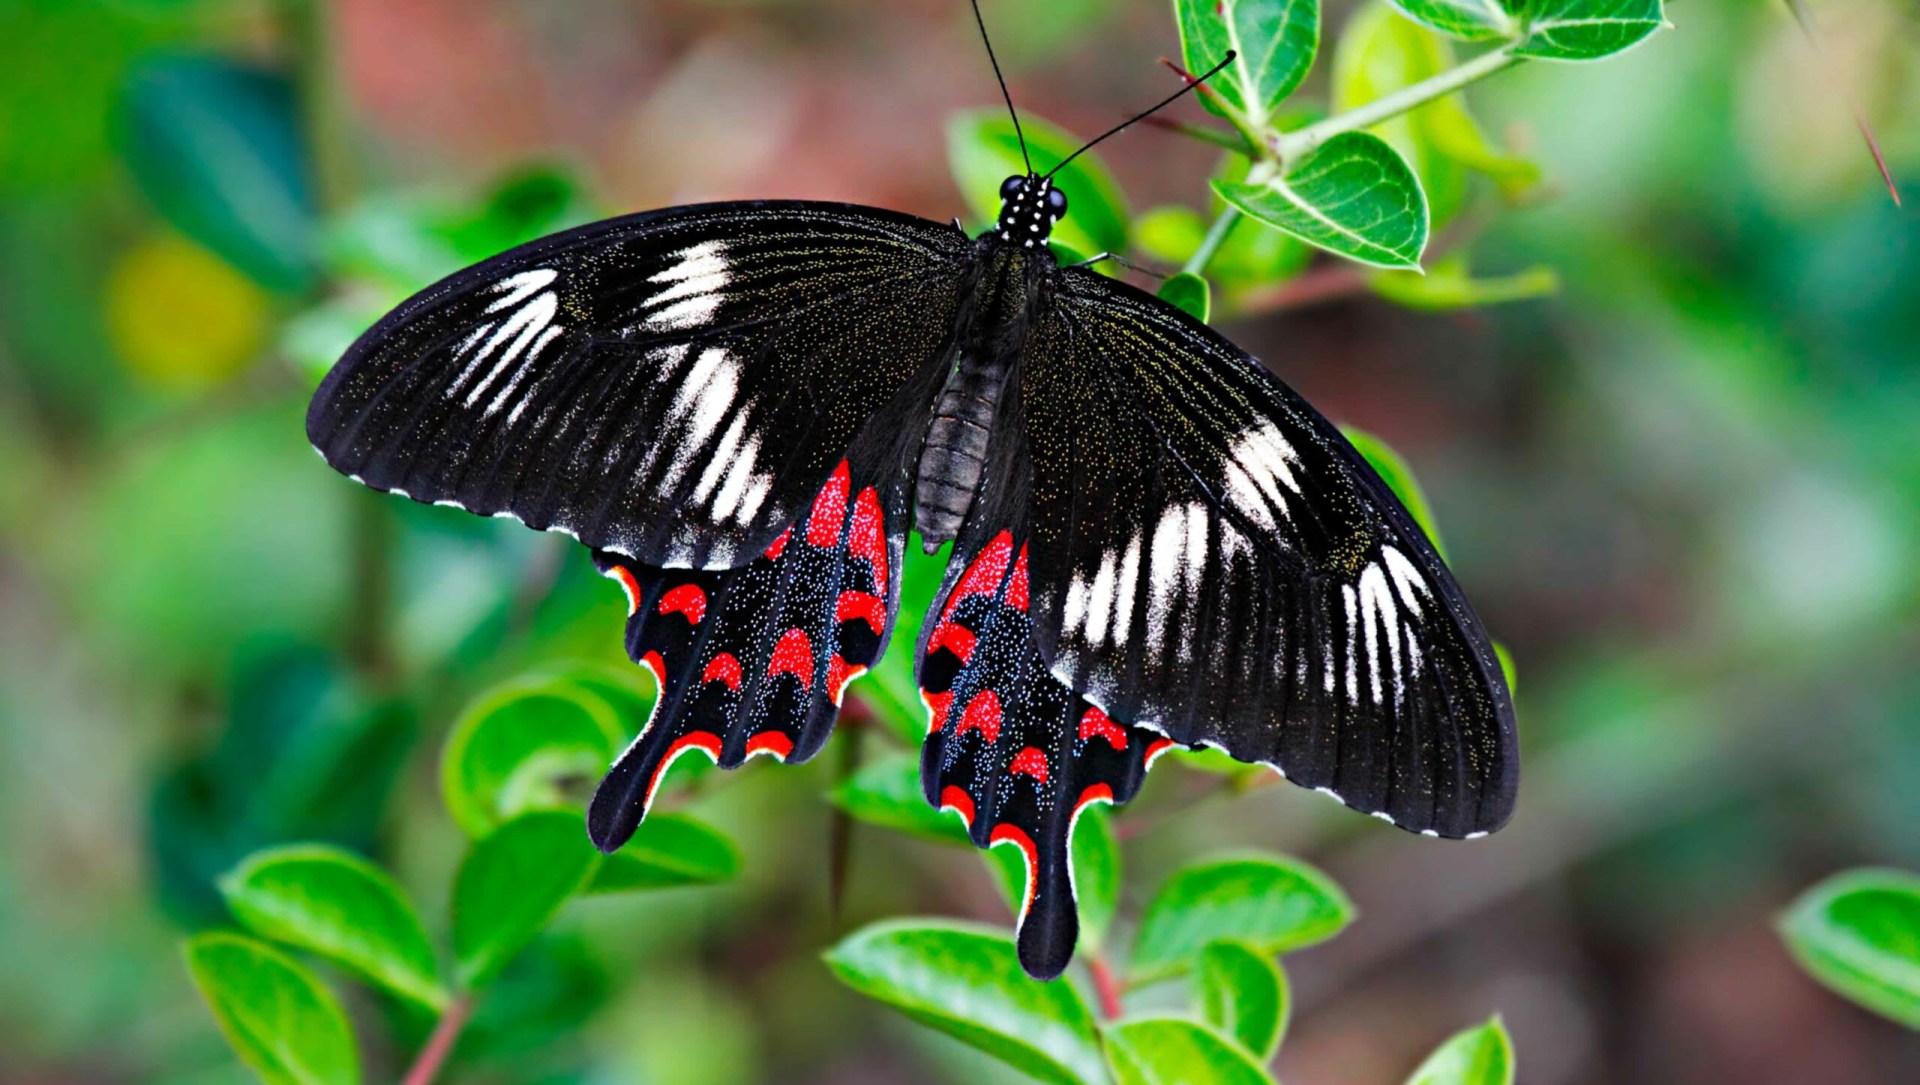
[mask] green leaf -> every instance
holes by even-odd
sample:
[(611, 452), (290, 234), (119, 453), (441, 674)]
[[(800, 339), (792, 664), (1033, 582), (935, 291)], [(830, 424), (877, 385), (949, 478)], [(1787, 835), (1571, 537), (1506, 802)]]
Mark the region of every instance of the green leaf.
[(1254, 218), (1313, 245), (1366, 264), (1392, 268), (1416, 268), (1428, 236), (1428, 211), (1424, 195), (1410, 167), (1386, 141), (1361, 131), (1338, 134), (1291, 165), (1286, 174), (1258, 183), (1212, 182), (1217, 194)]
[(131, 173), (163, 219), (269, 288), (291, 292), (303, 291), (314, 282), (319, 227), (307, 178), (309, 170), (290, 85), (284, 78), (211, 56), (175, 55), (149, 61), (130, 76), (125, 95), (123, 153)]
[[(1334, 112), (1347, 112), (1401, 90), (1455, 66), (1451, 45), (1442, 36), (1400, 17), (1382, 5), (1367, 5), (1355, 13), (1340, 35), (1334, 58), (1331, 102)], [(1438, 148), (1430, 130), (1437, 122), (1453, 139), (1460, 139), (1459, 126), (1477, 135), (1477, 128), (1465, 110), (1461, 94), (1443, 96), (1365, 129), (1390, 143), (1412, 167), (1428, 200), (1430, 230), (1437, 230), (1463, 206), (1469, 194), (1469, 168)]]
[(658, 812), (649, 815), (626, 844), (613, 854), (605, 856), (587, 891), (593, 893), (619, 892), (717, 884), (733, 879), (740, 872), (741, 860), (737, 847), (721, 832), (688, 816)]
[(625, 743), (628, 735), (616, 711), (602, 698), (575, 683), (546, 677), (513, 681), (479, 696), (457, 719), (443, 751), (440, 774), (443, 800), (454, 819), (471, 837), (484, 836), (502, 822), (526, 810), (574, 807), (578, 799), (565, 793), (562, 785), (573, 778), (598, 778)]
[(218, 883), (235, 918), (256, 933), (324, 956), (398, 995), (433, 1010), (444, 1009), (449, 996), (439, 980), (439, 962), (421, 920), (402, 890), (386, 872), (357, 855), (332, 846), (308, 844), (279, 847), (252, 854)]
[(926, 801), (921, 783), (917, 755), (900, 754), (869, 763), (829, 792), (830, 802), (851, 816), (861, 821), (944, 843), (967, 844), (969, 839), (963, 822), (954, 813), (935, 808)]
[(1507, 685), (1510, 699), (1517, 698), (1517, 673), (1516, 666), (1510, 651), (1502, 641), (1494, 640), (1493, 646), (1503, 672), (1503, 676)]
[(1517, 22), (1497, 0), (1387, 0), (1392, 6), (1409, 19), (1462, 40), (1477, 41), (1510, 38), (1517, 30)]
[[(1311, 66), (1319, 44), (1320, 16), (1318, 0), (1176, 0), (1176, 15), (1180, 30), (1184, 63), (1190, 73), (1197, 76), (1219, 63), (1231, 49), (1239, 56), (1206, 85), (1238, 110), (1252, 127), (1266, 127), (1280, 103), (1300, 85)], [(1221, 113), (1218, 104), (1202, 92), (1207, 108)]]
[(1082, 952), (1091, 953), (1100, 946), (1117, 910), (1122, 886), (1122, 857), (1109, 808), (1102, 803), (1082, 808), (1071, 830), (1070, 847), (1072, 878), (1080, 925), (1078, 944)]
[(1514, 1079), (1514, 1054), (1510, 1038), (1499, 1017), (1495, 1016), (1485, 1024), (1456, 1034), (1433, 1052), (1409, 1078), (1407, 1085), (1510, 1085)]
[(1641, 42), (1664, 23), (1661, 0), (1510, 0), (1517, 7), (1524, 7), (1522, 36), (1512, 50), (1517, 56), (1561, 60), (1590, 60), (1615, 54)]
[(1128, 1021), (1108, 1028), (1105, 1033), (1105, 1051), (1117, 1085), (1271, 1085), (1272, 1079), (1244, 1050), (1195, 1022), (1171, 1018), (1149, 1018)]
[(1290, 1011), (1290, 993), (1284, 974), (1274, 960), (1240, 942), (1226, 940), (1209, 943), (1201, 949), (1194, 973), (1202, 1019), (1220, 1034), (1235, 1040), (1263, 1064), (1270, 1060), (1280, 1044)]
[(1803, 893), (1780, 918), (1777, 926), (1791, 954), (1813, 978), (1851, 1001), (1911, 1028), (1920, 1029), (1920, 876), (1890, 869), (1863, 869), (1835, 875)]
[[(996, 221), (1000, 207), (999, 188), (1008, 176), (1027, 173), (1012, 122), (999, 111), (977, 111), (955, 115), (947, 125), (947, 144), (950, 167), (963, 197), (978, 219)], [(1053, 229), (1054, 240), (1087, 255), (1127, 252), (1129, 212), (1118, 182), (1092, 151), (1059, 170), (1054, 183), (1068, 196), (1068, 214)], [(1023, 113), (1021, 125), (1034, 170), (1045, 174), (1083, 144), (1081, 140), (1030, 113)]]
[(601, 866), (601, 855), (590, 845), (581, 816), (556, 810), (522, 814), (473, 844), (456, 875), (451, 902), (452, 936), (459, 984), (469, 990), (487, 982), (549, 922), (567, 900), (586, 887)]
[(1161, 888), (1142, 918), (1129, 973), (1136, 982), (1147, 983), (1186, 972), (1200, 948), (1215, 940), (1233, 939), (1266, 954), (1288, 952), (1332, 938), (1354, 918), (1354, 909), (1342, 890), (1320, 871), (1298, 860), (1264, 855), (1250, 855), (1191, 865), (1176, 872)]
[(1446, 551), (1429, 503), (1410, 467), (1399, 453), (1378, 437), (1352, 426), (1342, 426), (1340, 431), (1380, 476), (1422, 529), (1442, 560), (1446, 560)]
[(1211, 299), (1209, 285), (1206, 279), (1198, 275), (1186, 272), (1180, 272), (1166, 280), (1159, 289), (1158, 296), (1186, 312), (1203, 323), (1209, 319)]
[(1070, 983), (1033, 981), (1020, 967), (1013, 941), (1000, 932), (970, 925), (913, 921), (873, 924), (845, 938), (824, 956), (831, 970), (849, 987), (989, 1054), (1042, 1081), (1066, 1085), (1100, 1085), (1106, 1080), (1093, 1016)]
[(1381, 297), (1407, 308), (1421, 311), (1438, 312), (1545, 297), (1558, 292), (1560, 284), (1559, 276), (1552, 268), (1535, 266), (1507, 276), (1476, 278), (1469, 273), (1464, 259), (1450, 258), (1422, 275), (1410, 272), (1382, 271), (1373, 276), (1369, 284)]
[(239, 1058), (269, 1085), (355, 1085), (360, 1079), (354, 1036), (341, 1006), (309, 969), (267, 945), (239, 935), (216, 931), (196, 936), (183, 944), (187, 968)]

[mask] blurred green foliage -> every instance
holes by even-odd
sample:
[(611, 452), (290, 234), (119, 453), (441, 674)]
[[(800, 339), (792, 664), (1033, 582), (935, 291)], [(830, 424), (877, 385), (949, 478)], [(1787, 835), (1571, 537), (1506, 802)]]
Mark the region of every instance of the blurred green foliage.
[[(1871, 872), (1797, 889), (1847, 862), (1920, 863), (1920, 688), (1911, 675), (1920, 499), (1920, 230), (1874, 186), (1835, 82), (1851, 87), (1902, 177), (1920, 156), (1920, 65), (1898, 4), (1828, 5), (1818, 50), (1770, 5), (1683, 7), (1670, 34), (1655, 1), (1052, 4), (1016, 19), (988, 5), (1042, 169), (1120, 113), (1162, 51), (1201, 71), (1232, 47), (1244, 56), (1175, 136), (1134, 133), (1069, 166), (1065, 258), (1112, 251), (1172, 272), (1161, 293), (1199, 319), (1222, 322), (1338, 418), (1432, 536), (1444, 519), (1455, 568), (1526, 666), (1527, 788), (1515, 827), (1466, 851), (1398, 839), (1210, 754), (1169, 757), (1134, 810), (1088, 812), (1073, 839), (1086, 968), (1044, 987), (1020, 974), (1004, 929), (1025, 872), (1007, 849), (968, 859), (954, 818), (923, 804), (912, 752), (924, 727), (907, 652), (945, 561), (911, 552), (894, 651), (855, 691), (843, 734), (818, 765), (725, 778), (683, 762), (646, 827), (613, 857), (590, 851), (577, 813), (599, 769), (644, 723), (653, 695), (619, 651), (620, 599), (559, 541), (350, 490), (301, 447), (299, 411), (313, 380), (385, 309), (449, 271), (610, 209), (781, 187), (950, 213), (949, 169), (975, 222), (1020, 160), (1005, 116), (990, 107), (946, 117), (946, 163), (910, 161), (940, 144), (939, 77), (874, 59), (972, 53), (971, 25), (847, 4), (556, 12), (205, 0), (0, 4), (0, 746), (1, 1061), (38, 1077), (190, 1083), (237, 1081), (233, 1052), (266, 1081), (393, 1079), (453, 1020), (447, 1079), (732, 1085), (761, 1080), (1143, 1081), (1378, 1080), (1511, 1082), (1514, 1046), (1500, 1020), (1434, 1041), (1499, 1007), (1544, 1080), (1809, 1080), (1826, 1064), (1771, 1047), (1766, 1065), (1690, 1062), (1645, 1037), (1680, 1032), (1694, 1061), (1776, 1034), (1889, 1081), (1913, 1076), (1904, 1034), (1795, 979), (1788, 953), (1818, 981), (1898, 1023), (1915, 1021), (1912, 878)], [(676, 145), (701, 168), (670, 174), (655, 147), (627, 148), (656, 107), (701, 136)], [(839, 916), (825, 907), (833, 819), (856, 820)], [(581, 117), (618, 112), (609, 148), (572, 153)], [(647, 81), (628, 87), (596, 42), (630, 44)], [(1466, 71), (1486, 84), (1412, 101), (1407, 88)], [(496, 86), (554, 131), (526, 139)], [(1728, 945), (1781, 910), (1781, 937)], [(475, 99), (455, 113), (413, 71)], [(992, 102), (981, 64), (958, 101)], [(765, 153), (755, 123), (797, 133)], [(1396, 95), (1413, 108), (1350, 126)], [(837, 103), (817, 121), (779, 100)], [(821, 131), (891, 134), (841, 147)], [(882, 1006), (933, 1027), (889, 1029)]]

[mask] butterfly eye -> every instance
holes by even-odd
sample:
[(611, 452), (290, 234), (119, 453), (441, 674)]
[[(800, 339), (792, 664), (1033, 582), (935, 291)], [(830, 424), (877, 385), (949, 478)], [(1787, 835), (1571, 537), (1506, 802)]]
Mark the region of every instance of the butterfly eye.
[(1064, 215), (1067, 209), (1067, 198), (1064, 192), (1057, 188), (1051, 188), (1047, 194), (1047, 204), (1048, 208), (1056, 218)]
[(1002, 200), (1012, 199), (1024, 185), (1024, 178), (1016, 175), (1007, 177), (1000, 187), (1000, 196)]

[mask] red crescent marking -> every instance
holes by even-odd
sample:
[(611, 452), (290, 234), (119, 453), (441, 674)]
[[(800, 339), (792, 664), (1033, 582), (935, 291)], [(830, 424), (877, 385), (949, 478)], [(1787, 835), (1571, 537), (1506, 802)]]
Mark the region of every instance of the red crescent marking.
[(706, 594), (697, 584), (683, 584), (668, 591), (662, 596), (657, 606), (658, 613), (665, 615), (675, 613), (683, 613), (692, 625), (698, 625), (704, 616), (707, 603)]
[(1041, 784), (1046, 784), (1049, 774), (1049, 767), (1045, 754), (1036, 747), (1029, 746), (1022, 749), (1010, 762), (1008, 770), (1010, 774), (1023, 774), (1031, 777)]
[(888, 552), (884, 530), (884, 519), (875, 488), (869, 487), (862, 490), (856, 499), (852, 525), (850, 530), (848, 544), (851, 554), (870, 562), (877, 593), (885, 594), (888, 589)]
[(1024, 612), (1029, 609), (1029, 584), (1027, 558), (1027, 546), (1022, 543), (1007, 590), (1005, 600), (1006, 604)]
[(613, 565), (603, 575), (616, 581), (621, 587), (629, 602), (629, 616), (635, 615), (640, 607), (642, 593), (634, 574), (623, 566)]
[(831, 699), (836, 705), (840, 704), (844, 688), (850, 681), (867, 672), (868, 668), (864, 665), (851, 665), (836, 653), (829, 658), (826, 680), (826, 691)]
[(954, 695), (951, 691), (945, 693), (931, 694), (922, 690), (921, 697), (929, 712), (929, 736), (939, 731), (945, 726)]
[(665, 682), (664, 661), (660, 654), (656, 651), (649, 651), (643, 655), (640, 664), (652, 673), (658, 686), (663, 687)]
[(692, 732), (673, 742), (656, 768), (647, 788), (643, 809), (650, 808), (656, 791), (667, 771), (680, 756), (691, 749), (698, 749), (704, 752), (714, 761), (718, 761), (721, 745), (719, 737), (709, 732)]
[(1144, 758), (1144, 768), (1151, 768), (1154, 762), (1173, 745), (1172, 739), (1158, 738), (1148, 745)]
[(737, 691), (741, 685), (744, 673), (738, 660), (733, 654), (723, 652), (716, 655), (707, 665), (702, 674), (702, 683), (718, 680), (725, 682), (729, 688)]
[(877, 595), (859, 591), (844, 591), (837, 598), (835, 615), (837, 621), (846, 621), (855, 617), (865, 619), (876, 635), (883, 630), (885, 622), (885, 604)]
[(784, 762), (793, 749), (793, 741), (786, 735), (778, 731), (765, 731), (752, 736), (746, 744), (746, 755), (750, 757), (764, 753), (769, 754), (777, 760)]
[(959, 787), (950, 785), (942, 791), (940, 798), (940, 809), (945, 810), (951, 809), (958, 812), (970, 828), (975, 812), (975, 807), (970, 795)]
[(848, 463), (842, 460), (816, 497), (809, 516), (806, 537), (808, 543), (816, 547), (830, 548), (839, 545), (841, 531), (845, 523), (850, 485)]
[(956, 739), (971, 729), (979, 729), (988, 744), (997, 742), (1002, 720), (1000, 700), (994, 690), (981, 690), (967, 703), (955, 732)]
[(1016, 826), (1001, 824), (990, 830), (989, 847), (1010, 840), (1022, 849), (1027, 869), (1027, 884), (1020, 917), (1023, 922), (1029, 911), (1037, 889), (1037, 871), (1038, 863), (1037, 848), (1029, 835)]
[(1110, 786), (1104, 783), (1096, 783), (1084, 789), (1076, 803), (1073, 813), (1074, 818), (1089, 805), (1096, 802), (1105, 802), (1111, 804), (1113, 800), (1113, 796)]
[(1012, 547), (1010, 533), (1003, 531), (993, 538), (968, 567), (954, 587), (942, 613), (942, 619), (949, 617), (961, 600), (973, 595), (992, 596), (999, 588), (1012, 556)]
[(805, 631), (798, 628), (791, 628), (782, 635), (774, 648), (768, 667), (769, 679), (785, 672), (794, 675), (804, 688), (811, 689), (814, 666), (811, 643)]
[(1078, 738), (1083, 741), (1095, 736), (1105, 738), (1114, 750), (1124, 750), (1127, 744), (1127, 733), (1115, 724), (1106, 713), (1097, 707), (1090, 706), (1081, 719), (1078, 729)]
[(954, 653), (963, 663), (969, 661), (978, 640), (973, 632), (955, 623), (944, 622), (937, 628), (928, 648), (928, 653), (944, 648)]
[(790, 526), (768, 546), (765, 552), (765, 557), (775, 561), (779, 560), (790, 538), (792, 531)]

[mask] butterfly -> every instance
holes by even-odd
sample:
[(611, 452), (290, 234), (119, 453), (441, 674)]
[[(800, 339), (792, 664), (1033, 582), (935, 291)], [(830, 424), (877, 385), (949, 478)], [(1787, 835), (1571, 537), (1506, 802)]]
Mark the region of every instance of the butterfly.
[(627, 596), (626, 650), (659, 684), (654, 714), (602, 780), (587, 812), (592, 843), (611, 852), (634, 834), (670, 764), (694, 750), (731, 769), (758, 754), (798, 763), (823, 748), (849, 685), (879, 661), (895, 624), (908, 531), (953, 553), (915, 651), (928, 728), (921, 760), (926, 801), (962, 817), (976, 846), (1016, 845), (1028, 870), (1016, 941), (1022, 967), (1043, 980), (1064, 971), (1078, 938), (1069, 846), (1075, 820), (1091, 803), (1125, 804), (1169, 747), (1214, 748), (1430, 837), (1478, 837), (1510, 818), (1519, 766), (1511, 700), (1490, 639), (1420, 527), (1342, 434), (1258, 361), (1182, 310), (1084, 265), (1061, 265), (1048, 245), (1069, 195), (1031, 166), (1003, 183), (997, 223), (981, 234), (887, 210), (839, 203), (755, 201), (681, 206), (597, 222), (520, 246), (426, 288), (367, 330), (323, 380), (306, 416), (309, 439), (329, 464), (368, 487), (572, 536)]

